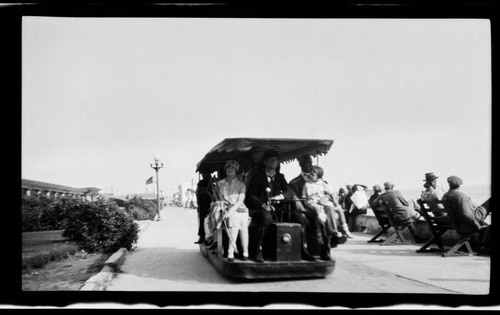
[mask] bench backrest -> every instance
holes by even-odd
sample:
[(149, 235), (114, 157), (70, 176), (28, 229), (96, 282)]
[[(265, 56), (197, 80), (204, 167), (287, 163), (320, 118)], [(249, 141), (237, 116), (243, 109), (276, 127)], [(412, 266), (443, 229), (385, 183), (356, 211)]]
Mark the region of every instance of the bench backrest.
[(420, 207), (419, 213), (420, 212), (426, 220), (431, 226), (435, 226), (452, 229), (452, 227), (448, 216), (448, 212), (444, 204), (441, 200), (435, 202), (436, 206), (432, 207), (425, 201), (419, 198), (417, 201)]

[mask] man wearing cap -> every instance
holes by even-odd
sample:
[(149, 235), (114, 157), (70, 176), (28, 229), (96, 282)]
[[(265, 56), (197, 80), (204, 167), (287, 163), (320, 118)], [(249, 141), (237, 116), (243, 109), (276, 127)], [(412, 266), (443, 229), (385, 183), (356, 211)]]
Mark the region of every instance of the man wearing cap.
[(377, 184), (373, 186), (373, 191), (374, 193), (370, 196), (369, 200), (369, 204), (372, 209), (376, 207), (377, 205), (376, 206), (374, 202), (382, 193), (382, 186), (378, 184)]
[(414, 221), (419, 217), (415, 210), (415, 203), (411, 200), (406, 199), (399, 190), (394, 190), (395, 185), (390, 181), (388, 181), (383, 184), (386, 191), (373, 201), (374, 206), (385, 207), (386, 202), (392, 212), (396, 220), (400, 223), (409, 223), (408, 227), (410, 232), (418, 244), (423, 241), (417, 236), (413, 225)]
[[(279, 173), (279, 157), (277, 151), (273, 150), (267, 150), (262, 156), (261, 161), (263, 165), (262, 169), (255, 173), (250, 180), (246, 194), (245, 203), (250, 211), (250, 215), (252, 219), (252, 225), (256, 227), (250, 231), (250, 235), (249, 254), (251, 259), (258, 262), (263, 262), (262, 249), (262, 243), (266, 231), (272, 222), (272, 208), (268, 201), (275, 200), (291, 199), (293, 196), (293, 192), (290, 188), (283, 174)], [(270, 188), (269, 192), (265, 189)]]
[(471, 234), (487, 228), (488, 224), (484, 222), (484, 221), (490, 212), (490, 198), (480, 206), (475, 205), (472, 201), (471, 198), (459, 190), (463, 182), (462, 179), (456, 176), (451, 176), (447, 178), (450, 189), (444, 195), (442, 199), (450, 217), (452, 225), (457, 231), (459, 234), (464, 235)]
[(344, 209), (345, 209), (345, 200), (347, 193), (346, 191), (342, 186), (339, 190), (338, 195), (338, 202), (340, 206)]

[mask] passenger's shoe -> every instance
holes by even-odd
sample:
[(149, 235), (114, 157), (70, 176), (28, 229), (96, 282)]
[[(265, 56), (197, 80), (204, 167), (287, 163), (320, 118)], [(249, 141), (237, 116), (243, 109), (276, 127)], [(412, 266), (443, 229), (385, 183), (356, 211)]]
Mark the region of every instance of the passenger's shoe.
[(342, 224), (340, 230), (342, 231), (342, 235), (344, 235), (348, 238), (351, 238), (352, 240), (353, 237), (349, 230), (348, 224)]
[(353, 239), (353, 235), (351, 234), (349, 230), (347, 230), (343, 232), (343, 236), (344, 234), (347, 238), (352, 239)]
[(345, 235), (341, 235), (343, 236), (338, 237), (337, 242), (339, 244), (343, 244), (347, 242), (347, 237)]
[(198, 241), (194, 242), (194, 244), (200, 244), (205, 242), (204, 238), (199, 238)]
[(330, 242), (330, 247), (332, 248), (336, 248), (338, 245), (338, 237), (331, 237)]
[(330, 261), (332, 260), (331, 255), (329, 252), (325, 252), (323, 253), (322, 253), (320, 257), (322, 259), (320, 260)]
[(227, 258), (229, 262), (233, 262), (235, 260), (234, 256), (232, 257), (227, 257)]
[(302, 260), (311, 261), (316, 261), (316, 259), (306, 250), (308, 249), (302, 248), (301, 254), (301, 258)]
[(264, 262), (263, 255), (262, 257), (262, 252), (260, 251), (255, 255), (256, 256), (252, 258), (253, 261), (258, 262)]

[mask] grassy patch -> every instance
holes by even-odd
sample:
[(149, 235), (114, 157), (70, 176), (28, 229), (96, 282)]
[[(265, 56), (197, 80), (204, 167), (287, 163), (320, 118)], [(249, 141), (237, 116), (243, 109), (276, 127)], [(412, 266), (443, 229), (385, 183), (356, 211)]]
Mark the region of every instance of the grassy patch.
[(79, 247), (76, 243), (68, 242), (52, 242), (50, 243), (43, 243), (35, 245), (27, 246), (23, 246), (22, 255), (22, 266), (23, 270), (29, 270), (32, 268), (41, 268), (49, 262), (63, 259), (67, 258), (72, 255), (79, 251)]

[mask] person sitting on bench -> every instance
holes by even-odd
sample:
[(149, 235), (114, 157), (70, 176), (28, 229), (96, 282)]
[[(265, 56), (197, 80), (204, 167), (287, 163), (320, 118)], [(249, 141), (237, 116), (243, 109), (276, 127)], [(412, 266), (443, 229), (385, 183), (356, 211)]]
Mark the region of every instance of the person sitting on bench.
[(276, 212), (283, 211), (278, 207), (271, 206), (270, 202), (274, 200), (291, 200), (294, 194), (284, 176), (280, 171), (280, 162), (278, 152), (274, 150), (266, 150), (261, 158), (262, 167), (252, 177), (248, 186), (245, 200), (245, 204), (249, 210), (252, 223), (256, 227), (249, 232), (249, 251), (250, 259), (259, 262), (264, 262), (262, 247), (265, 233), (273, 221), (273, 214), (276, 215)]
[(416, 243), (421, 243), (423, 240), (415, 234), (414, 221), (420, 216), (415, 212), (416, 207), (416, 203), (412, 200), (408, 200), (402, 195), (400, 191), (394, 189), (394, 183), (388, 181), (383, 184), (386, 191), (383, 193), (376, 199), (372, 202), (375, 206), (382, 205), (382, 206), (386, 203), (392, 212), (397, 224), (407, 224), (410, 232), (414, 238)]
[[(483, 205), (478, 206), (473, 202), (469, 196), (459, 190), (463, 182), (462, 179), (456, 176), (451, 176), (447, 178), (450, 189), (443, 196), (442, 201), (448, 211), (448, 214), (451, 220), (451, 224), (456, 231), (461, 235), (464, 236), (479, 232), (488, 228), (489, 224), (485, 222), (486, 217), (491, 213), (490, 204), (491, 197), (482, 204)], [(483, 240), (483, 244), (488, 241)]]
[(224, 169), (227, 177), (217, 182), (217, 186), (221, 197), (225, 204), (227, 209), (222, 218), (227, 220), (227, 225), (230, 241), (228, 248), (228, 253), (227, 257), (229, 261), (234, 261), (235, 244), (239, 234), (243, 253), (242, 260), (248, 260), (248, 250), (249, 236), (248, 231), (249, 211), (244, 202), (246, 190), (246, 186), (236, 175), (239, 171), (239, 163), (233, 159), (226, 162)]

